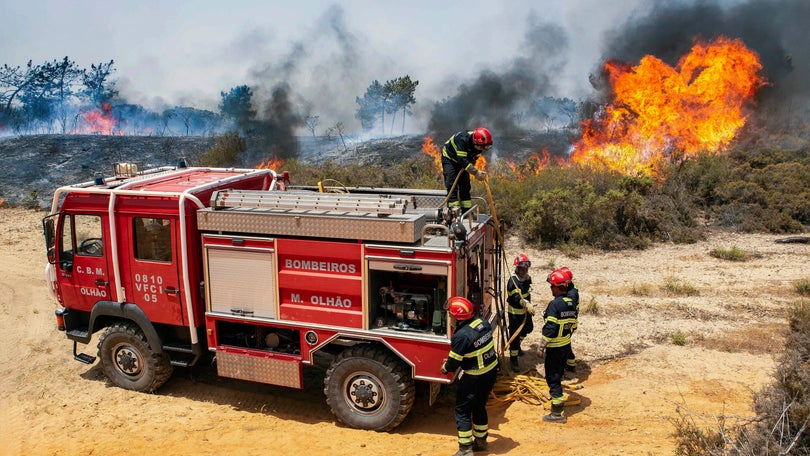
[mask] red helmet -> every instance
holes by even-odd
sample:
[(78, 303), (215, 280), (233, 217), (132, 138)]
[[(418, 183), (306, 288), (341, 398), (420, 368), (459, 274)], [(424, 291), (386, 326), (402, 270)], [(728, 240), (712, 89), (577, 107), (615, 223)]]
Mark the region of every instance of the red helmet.
[(562, 267), (557, 270), (559, 271), (566, 277), (569, 282), (573, 280), (573, 274), (567, 266)]
[(473, 304), (466, 298), (457, 296), (449, 299), (448, 312), (456, 318), (456, 320), (462, 321), (467, 320), (473, 317)]
[(531, 262), (528, 257), (528, 256), (523, 253), (520, 253), (514, 260), (513, 264), (516, 267), (528, 268), (531, 267)]
[(479, 127), (474, 129), (472, 133), (472, 138), (473, 144), (480, 146), (490, 146), (493, 144), (491, 132), (488, 129)]
[(557, 269), (547, 276), (547, 282), (554, 286), (567, 286), (571, 281), (567, 274), (560, 269)]

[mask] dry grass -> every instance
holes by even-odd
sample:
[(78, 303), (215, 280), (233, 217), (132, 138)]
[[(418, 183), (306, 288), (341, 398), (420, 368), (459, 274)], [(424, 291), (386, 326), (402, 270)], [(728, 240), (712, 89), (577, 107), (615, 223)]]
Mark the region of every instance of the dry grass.
[(731, 353), (737, 353), (744, 352), (754, 354), (763, 354), (772, 353), (775, 347), (784, 347), (785, 339), (784, 335), (787, 330), (787, 323), (781, 320), (779, 323), (731, 328), (715, 336), (701, 338), (695, 342), (708, 349)]

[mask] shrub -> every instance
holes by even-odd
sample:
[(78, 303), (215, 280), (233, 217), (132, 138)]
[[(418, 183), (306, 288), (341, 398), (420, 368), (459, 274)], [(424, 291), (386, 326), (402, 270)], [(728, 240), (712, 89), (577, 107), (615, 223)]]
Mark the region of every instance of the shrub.
[(679, 280), (673, 277), (666, 278), (662, 289), (669, 293), (676, 295), (685, 296), (697, 296), (700, 294), (698, 289), (691, 285), (680, 282)]
[(725, 260), (734, 261), (738, 261), (743, 262), (748, 260), (751, 256), (750, 254), (742, 250), (735, 246), (730, 249), (716, 248), (711, 250), (709, 253), (712, 257)]
[(598, 303), (595, 297), (591, 297), (582, 310), (583, 314), (598, 315), (600, 310)]
[(801, 279), (794, 283), (794, 287), (797, 293), (802, 296), (810, 296), (810, 279)]
[(686, 334), (683, 332), (679, 330), (676, 331), (670, 334), (670, 339), (673, 344), (679, 346), (684, 346), (686, 343)]
[(246, 144), (245, 139), (235, 133), (230, 133), (218, 137), (216, 143), (213, 148), (201, 156), (198, 161), (200, 166), (217, 167), (229, 167), (234, 166), (239, 163), (243, 153), (246, 151)]

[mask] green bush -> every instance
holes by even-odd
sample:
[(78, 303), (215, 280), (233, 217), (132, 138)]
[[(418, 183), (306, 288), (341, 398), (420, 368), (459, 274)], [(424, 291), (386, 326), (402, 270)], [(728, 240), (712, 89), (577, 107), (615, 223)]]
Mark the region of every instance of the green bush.
[(213, 148), (201, 156), (198, 161), (199, 166), (214, 167), (231, 167), (239, 163), (243, 153), (246, 151), (246, 144), (245, 139), (235, 133), (229, 133), (218, 137), (216, 142)]
[(740, 249), (736, 246), (729, 249), (717, 248), (711, 250), (709, 254), (715, 258), (727, 260), (732, 261), (738, 261), (743, 262), (748, 260), (752, 256), (747, 252)]

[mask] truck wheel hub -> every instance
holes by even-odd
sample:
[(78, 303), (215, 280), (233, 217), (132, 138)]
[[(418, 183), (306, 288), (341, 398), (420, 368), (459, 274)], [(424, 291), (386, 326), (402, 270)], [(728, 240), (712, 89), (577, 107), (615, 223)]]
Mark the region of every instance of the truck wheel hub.
[(141, 370), (142, 362), (139, 353), (130, 346), (125, 345), (118, 347), (114, 350), (115, 356), (114, 356), (116, 367), (123, 373), (129, 376), (139, 376)]
[(384, 396), (381, 388), (376, 379), (370, 376), (362, 375), (358, 375), (352, 379), (348, 386), (348, 392), (351, 403), (356, 408), (361, 411), (368, 412), (378, 409), (384, 400)]

